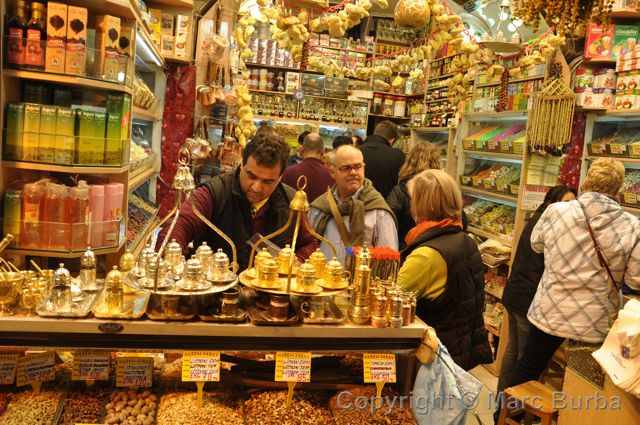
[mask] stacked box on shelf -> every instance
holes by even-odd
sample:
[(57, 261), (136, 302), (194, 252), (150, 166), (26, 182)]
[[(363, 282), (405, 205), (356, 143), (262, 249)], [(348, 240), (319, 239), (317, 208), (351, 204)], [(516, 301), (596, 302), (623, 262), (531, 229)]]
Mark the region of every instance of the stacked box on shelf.
[(620, 196), (622, 203), (636, 207), (640, 202), (640, 170), (626, 170), (624, 182), (622, 187), (620, 191)]
[(538, 91), (543, 80), (544, 76), (541, 76), (540, 79), (535, 80), (511, 83), (508, 84), (507, 93), (507, 110), (512, 111), (528, 110), (532, 100), (531, 96), (534, 92)]
[(524, 124), (520, 124), (509, 127), (502, 132), (486, 142), (486, 150), (493, 152), (498, 152), (502, 151), (501, 146), (502, 142), (510, 137), (511, 137), (522, 132), (524, 132), (525, 126)]
[(516, 208), (505, 205), (499, 205), (480, 217), (480, 222), (483, 229), (493, 234), (500, 235), (511, 236), (513, 232)]
[(544, 156), (532, 154), (527, 167), (526, 180), (527, 184), (551, 187), (557, 184), (562, 164), (562, 157)]
[(622, 157), (631, 157), (640, 158), (640, 128), (624, 128), (613, 133), (593, 140), (587, 144), (587, 148), (589, 155), (599, 156), (608, 155)]
[[(614, 107), (615, 103), (615, 95), (618, 82), (625, 84), (623, 80), (619, 81), (614, 69), (606, 67), (595, 69), (584, 67), (580, 67), (576, 72), (576, 76), (574, 80), (574, 90), (577, 94), (576, 105), (587, 108), (594, 108), (609, 109)], [(621, 86), (621, 92), (624, 92), (625, 88)]]
[(503, 153), (507, 153), (522, 154), (524, 150), (526, 139), (525, 129), (523, 128), (515, 134), (512, 134), (499, 141), (499, 151)]
[(472, 200), (469, 204), (464, 207), (465, 212), (469, 218), (470, 224), (475, 226), (480, 227), (481, 223), (480, 218), (485, 214), (489, 212), (498, 205), (489, 201), (481, 200), (473, 200), (476, 198), (471, 198)]
[(476, 142), (479, 138), (496, 130), (499, 127), (492, 126), (488, 126), (473, 134), (463, 139), (463, 148), (466, 150), (478, 150)]
[(482, 164), (479, 169), (467, 176), (461, 176), (461, 180), (462, 184), (468, 185), (501, 192), (509, 192), (509, 185), (520, 177), (520, 166), (494, 163), (490, 165), (486, 164)]

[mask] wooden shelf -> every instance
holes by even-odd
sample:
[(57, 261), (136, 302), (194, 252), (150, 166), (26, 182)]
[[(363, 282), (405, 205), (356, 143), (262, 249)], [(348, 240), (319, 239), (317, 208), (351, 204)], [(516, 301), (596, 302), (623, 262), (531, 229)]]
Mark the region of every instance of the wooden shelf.
[(477, 88), (489, 87), (496, 86), (500, 85), (501, 83), (499, 80), (498, 82), (484, 83), (478, 84), (474, 84), (474, 87)]
[(257, 93), (275, 95), (294, 96), (294, 94), (292, 93), (280, 92), (268, 90), (249, 89), (248, 88), (249, 92), (253, 92)]
[(522, 155), (518, 154), (507, 153), (493, 152), (480, 151), (468, 150), (463, 150), (465, 156), (475, 156), (489, 159), (493, 159), (497, 160), (499, 159), (503, 159), (511, 161), (522, 161)]
[(152, 163), (148, 167), (137, 170), (134, 174), (129, 177), (129, 183), (128, 187), (129, 193), (133, 192), (136, 189), (142, 184), (148, 180), (154, 173), (154, 168)]
[(629, 110), (605, 110), (595, 111), (596, 115), (595, 120), (597, 122), (609, 122), (634, 121), (640, 121), (640, 109)]
[(360, 53), (370, 55), (374, 55), (375, 53), (371, 51), (364, 51), (352, 49), (333, 47), (317, 45), (310, 45), (310, 54), (314, 52), (313, 51), (312, 49), (325, 49), (339, 51), (349, 52)]
[(390, 92), (378, 91), (374, 90), (373, 93), (377, 94), (395, 96), (406, 97), (410, 98), (424, 96), (425, 93), (407, 94), (392, 93)]
[(523, 77), (517, 79), (509, 80), (508, 82), (509, 84), (513, 83), (530, 81), (533, 80), (544, 79), (545, 77), (545, 75), (537, 75), (533, 76)]
[(319, 98), (339, 101), (357, 103), (362, 103), (367, 104), (368, 100), (364, 99), (360, 100), (357, 100), (345, 98), (341, 98), (322, 96), (306, 94), (305, 93), (305, 97)]
[(427, 86), (426, 91), (429, 91), (438, 89), (442, 89), (447, 87), (446, 83), (445, 85), (440, 85), (428, 87)]
[(65, 75), (41, 72), (37, 71), (20, 70), (4, 68), (3, 75), (7, 77), (26, 79), (68, 85), (83, 87), (93, 89), (97, 89), (122, 92), (132, 94), (133, 90), (131, 88), (119, 83), (70, 75)]
[(512, 247), (513, 243), (512, 242), (512, 238), (508, 239), (508, 237), (503, 235), (496, 235), (480, 229), (470, 226), (467, 227), (468, 232), (472, 233), (485, 238), (494, 240), (499, 242), (508, 247)]
[[(272, 65), (259, 64), (255, 63), (245, 62), (246, 67), (257, 67), (275, 69), (293, 71), (298, 72), (302, 71), (298, 68)], [(306, 71), (309, 72), (313, 72), (311, 71)]]
[(616, 59), (606, 58), (585, 58), (583, 62), (583, 64), (614, 64), (616, 63)]
[(412, 118), (410, 117), (401, 117), (382, 115), (378, 114), (374, 114), (370, 113), (369, 116), (386, 118), (387, 119), (405, 120), (409, 120)]
[(640, 216), (640, 206), (638, 206), (634, 207), (629, 205), (623, 204), (621, 204), (622, 207), (624, 211), (628, 212), (637, 216)]
[(476, 195), (500, 201), (508, 202), (514, 206), (517, 205), (518, 199), (515, 195), (509, 195), (482, 189), (475, 187), (471, 187), (463, 185), (460, 187), (462, 191), (473, 196)]
[(453, 57), (460, 55), (462, 54), (460, 53), (455, 53), (450, 55), (449, 55), (439, 58), (434, 59), (431, 63), (436, 62), (437, 62)]
[(151, 121), (157, 121), (161, 119), (161, 117), (156, 113), (137, 107), (133, 106), (135, 107), (132, 107), (132, 116), (135, 120), (136, 119)]
[[(159, 51), (157, 46), (153, 43), (151, 35), (146, 26), (142, 25), (139, 25), (138, 28), (137, 36), (142, 39), (149, 49), (139, 48), (136, 49), (136, 55), (140, 57), (146, 63), (152, 63), (161, 67), (164, 67), (165, 63), (164, 59)], [(142, 21), (141, 15), (139, 15), (139, 20)], [(143, 56), (139, 55), (143, 52)]]
[(449, 131), (450, 127), (416, 127), (410, 129), (417, 132), (421, 132), (430, 133), (428, 132), (434, 133), (438, 132), (439, 133), (446, 133)]
[(528, 115), (528, 111), (508, 111), (497, 113), (499, 112), (468, 112), (463, 115), (472, 121), (478, 121), (482, 120), (491, 121), (498, 121), (521, 120), (526, 120)]
[(444, 74), (436, 77), (432, 77), (428, 79), (428, 81), (437, 80), (438, 80), (451, 77), (458, 73), (459, 72), (452, 72), (450, 73)]
[[(53, 258), (63, 258), (67, 259), (74, 258), (78, 258), (82, 256), (87, 249), (76, 251), (39, 250), (16, 248), (7, 248), (4, 252), (15, 255), (24, 256), (46, 257)], [(92, 249), (95, 255), (102, 255), (115, 253), (119, 251), (122, 245), (115, 246), (106, 248)]]
[(640, 19), (640, 11), (636, 9), (628, 8), (623, 8), (621, 9), (613, 9), (609, 14), (609, 18), (620, 19)]
[(305, 124), (309, 125), (341, 128), (354, 129), (361, 129), (366, 128), (366, 122), (360, 125), (352, 124), (338, 123), (306, 120), (294, 118), (263, 116), (258, 115), (254, 115), (254, 120), (271, 120), (275, 122), (280, 122), (298, 124), (305, 125)]
[(170, 62), (182, 64), (190, 64), (191, 62), (192, 61), (188, 58), (186, 58), (171, 56), (163, 56), (164, 60), (168, 62)]
[(640, 164), (640, 158), (619, 157), (617, 156), (589, 156), (585, 158), (590, 161), (593, 161), (600, 158), (613, 158), (619, 160), (624, 163), (636, 164)]
[(192, 9), (194, 5), (194, 0), (148, 0), (147, 3), (153, 5), (159, 5), (178, 8), (185, 8)]
[(376, 38), (376, 45), (379, 44), (395, 45), (398, 46), (407, 47), (411, 46), (411, 42), (404, 42), (392, 40), (387, 40)]
[(450, 101), (450, 98), (442, 98), (440, 99), (427, 101), (423, 102), (426, 104), (439, 103), (447, 101)]
[(492, 333), (494, 336), (499, 337), (500, 337), (500, 329), (488, 323), (488, 322), (485, 317), (485, 328), (486, 328), (488, 332)]
[(61, 165), (15, 161), (10, 161), (2, 160), (2, 166), (4, 167), (17, 169), (43, 171), (58, 172), (77, 174), (120, 174), (128, 170), (128, 165), (116, 167), (98, 166)]

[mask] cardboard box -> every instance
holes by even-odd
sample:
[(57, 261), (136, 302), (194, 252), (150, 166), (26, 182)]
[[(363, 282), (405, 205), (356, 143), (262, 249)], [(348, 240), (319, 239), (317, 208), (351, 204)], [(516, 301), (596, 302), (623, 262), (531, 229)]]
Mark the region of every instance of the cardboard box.
[(24, 103), (14, 102), (10, 102), (7, 107), (6, 130), (5, 143), (3, 151), (3, 159), (15, 161), (22, 159), (23, 134), (24, 126), (25, 107)]
[(21, 159), (27, 161), (38, 161), (38, 152), (40, 137), (40, 123), (41, 105), (39, 104), (26, 103), (25, 107), (24, 130), (22, 147), (23, 146)]
[(66, 38), (67, 36), (65, 64), (65, 73), (76, 75), (85, 75), (87, 54), (86, 51), (87, 27), (88, 12), (86, 8), (73, 6), (68, 6), (67, 25)]
[[(92, 111), (78, 110), (76, 120), (77, 133), (76, 160), (76, 164), (95, 165), (102, 165), (104, 160), (104, 143), (105, 113), (100, 113)], [(97, 132), (96, 129), (102, 127), (102, 137), (96, 137)], [(103, 123), (98, 123), (101, 118)]]
[(157, 48), (160, 49), (162, 32), (161, 30), (162, 20), (162, 12), (160, 9), (156, 9), (150, 8), (149, 11), (150, 17), (149, 21), (149, 25), (151, 29), (151, 37), (154, 44), (156, 44)]
[(176, 34), (175, 43), (175, 57), (186, 57), (187, 55), (191, 31), (191, 16), (183, 15), (177, 15), (176, 20), (176, 26), (175, 30)]
[(639, 33), (639, 27), (631, 25), (617, 25), (616, 23), (614, 30), (613, 47), (611, 53), (611, 58), (616, 58), (618, 57), (634, 51)]
[(119, 93), (109, 93), (107, 100), (107, 119), (105, 149), (105, 165), (121, 165), (123, 162), (123, 147), (125, 144), (124, 140), (128, 139), (129, 124), (128, 109), (131, 102), (129, 94)]
[(107, 120), (107, 112), (95, 112), (95, 119), (93, 141), (94, 150), (95, 150), (97, 158), (96, 161), (100, 164), (104, 164), (105, 145), (106, 145), (105, 141)]
[(7, 189), (4, 196), (4, 208), (3, 234), (11, 233), (14, 237), (14, 240), (11, 245), (14, 246), (19, 246), (21, 223), (21, 203), (22, 191)]
[(172, 56), (174, 55), (174, 51), (175, 37), (173, 36), (166, 35), (162, 35), (162, 39), (161, 54), (163, 56)]
[(118, 54), (120, 34), (120, 18), (108, 15), (98, 15), (96, 18), (96, 36), (95, 45), (97, 50), (95, 60), (95, 71), (99, 77), (109, 80), (118, 81)]
[(47, 6), (47, 30), (46, 57), (45, 68), (46, 72), (65, 73), (65, 44), (67, 32), (67, 5), (55, 2), (49, 2)]
[(55, 162), (55, 152), (57, 111), (55, 106), (42, 105), (40, 117), (40, 138), (38, 152), (38, 158), (40, 162), (53, 163)]
[(75, 142), (74, 134), (75, 128), (75, 121), (76, 113), (72, 108), (62, 107), (58, 107), (56, 113), (56, 127), (55, 150), (55, 162), (59, 164), (72, 164), (74, 160)]
[(614, 32), (614, 25), (610, 25), (605, 28), (592, 23), (587, 25), (587, 31), (584, 52), (584, 58), (609, 58), (612, 52)]
[(164, 12), (161, 16), (161, 32), (162, 36), (174, 36), (174, 15), (165, 13)]
[(134, 55), (133, 48), (136, 35), (136, 21), (133, 19), (123, 19), (121, 21), (121, 26), (118, 50), (119, 55), (118, 60), (118, 80), (129, 86), (131, 86), (133, 82), (134, 65), (133, 60)]

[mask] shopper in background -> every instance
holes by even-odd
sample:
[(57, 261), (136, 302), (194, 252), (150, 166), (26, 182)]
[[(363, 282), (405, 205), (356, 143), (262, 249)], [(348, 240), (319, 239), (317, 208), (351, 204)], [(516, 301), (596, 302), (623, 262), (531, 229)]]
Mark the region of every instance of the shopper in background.
[[(331, 174), (335, 180), (336, 184), (322, 196), (318, 198), (312, 203), (309, 218), (316, 231), (330, 241), (336, 249), (338, 260), (344, 264), (345, 260), (346, 246), (359, 246), (365, 243), (370, 246), (382, 246), (397, 249), (398, 245), (396, 227), (392, 213), (382, 196), (374, 188), (369, 180), (364, 177), (365, 166), (362, 154), (358, 149), (350, 145), (339, 146), (334, 152), (335, 156), (331, 169)], [(326, 244), (322, 243), (321, 248), (326, 257), (331, 258), (332, 252)]]
[(498, 393), (503, 392), (511, 378), (511, 374), (518, 360), (522, 354), (531, 326), (526, 316), (543, 273), (544, 269), (544, 254), (533, 251), (531, 244), (531, 235), (542, 214), (548, 206), (557, 202), (570, 201), (576, 199), (577, 192), (568, 186), (560, 185), (549, 189), (542, 204), (538, 208), (527, 223), (522, 232), (519, 240), (510, 275), (502, 296), (502, 301), (507, 310), (509, 323), (508, 328), (508, 339), (501, 366), (497, 388)]
[(407, 247), (401, 253), (402, 265), (397, 278), (397, 285), (418, 294), (417, 314), (427, 325), (432, 326), (456, 363), (465, 370), (469, 370), (480, 364), (492, 362), (492, 354), (483, 320), (484, 298), (484, 267), (476, 243), (462, 231), (461, 212), (463, 203), (460, 190), (452, 177), (440, 170), (426, 170), (417, 175), (409, 186), (411, 194), (411, 209), (417, 224), (406, 236)]
[(282, 182), (297, 190), (297, 181), (300, 176), (306, 176), (306, 184), (304, 190), (310, 203), (325, 192), (335, 183), (329, 171), (322, 161), (324, 150), (324, 142), (318, 133), (310, 133), (304, 139), (301, 152), (304, 159), (301, 163), (287, 168), (284, 172), (282, 178)]
[(358, 147), (362, 145), (363, 144), (363, 140), (360, 136), (356, 135), (352, 135), (351, 138), (353, 146)]
[(307, 131), (303, 131), (298, 137), (298, 146), (297, 150), (295, 154), (289, 156), (287, 163), (287, 166), (292, 166), (300, 163), (303, 159), (302, 151), (302, 147), (304, 139), (311, 132)]
[(532, 325), (522, 356), (517, 363), (507, 386), (513, 386), (539, 378), (555, 352), (566, 338), (589, 344), (602, 344), (622, 303), (620, 286), (623, 282), (634, 289), (640, 289), (640, 220), (623, 210), (616, 197), (624, 179), (625, 170), (621, 161), (610, 158), (601, 158), (592, 163), (582, 187), (583, 192), (577, 200), (550, 205), (541, 216), (531, 235), (531, 244), (534, 251), (543, 254), (545, 268), (527, 316)]
[(334, 150), (338, 148), (339, 146), (348, 145), (352, 145), (352, 141), (350, 137), (346, 136), (336, 136), (334, 139), (332, 146)]
[[(246, 242), (256, 234), (267, 235), (279, 229), (286, 223), (289, 216), (289, 204), (295, 194), (294, 190), (280, 182), (282, 173), (286, 166), (289, 149), (283, 138), (274, 131), (264, 130), (254, 136), (244, 149), (241, 165), (233, 171), (213, 178), (194, 191), (193, 195), (196, 208), (232, 240), (237, 250), (238, 260), (241, 271), (247, 267), (251, 248)], [(180, 208), (180, 214), (171, 236), (182, 246), (186, 254), (187, 246), (193, 240), (196, 247), (204, 240), (213, 248), (221, 248), (230, 256), (230, 248), (227, 242), (220, 237), (195, 215), (189, 201), (185, 201)], [(301, 227), (296, 244), (296, 254), (299, 260), (304, 261), (317, 247), (317, 240), (305, 229)], [(282, 248), (293, 239), (293, 226), (270, 241)], [(158, 244), (165, 238), (169, 225), (161, 231)]]
[(407, 156), (405, 161), (400, 170), (398, 183), (392, 190), (386, 199), (388, 204), (395, 216), (398, 227), (398, 238), (401, 250), (406, 246), (404, 239), (407, 234), (416, 224), (411, 214), (410, 197), (407, 187), (408, 182), (416, 175), (421, 172), (428, 169), (441, 169), (439, 150), (431, 143), (425, 141), (414, 146)]
[(398, 130), (397, 125), (389, 121), (382, 121), (376, 125), (373, 135), (368, 136), (364, 142), (359, 148), (362, 152), (364, 157), (364, 161), (367, 165), (365, 172), (365, 177), (371, 180), (374, 187), (386, 199), (393, 188), (398, 182), (399, 171), (403, 164), (405, 159), (404, 153), (397, 149), (393, 148), (393, 144), (398, 137)]

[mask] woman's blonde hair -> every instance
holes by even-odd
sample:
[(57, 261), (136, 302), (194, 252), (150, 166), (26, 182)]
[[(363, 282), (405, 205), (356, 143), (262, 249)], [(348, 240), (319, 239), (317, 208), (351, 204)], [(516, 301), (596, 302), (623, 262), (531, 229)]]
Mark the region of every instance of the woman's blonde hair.
[(623, 183), (625, 174), (625, 168), (621, 161), (611, 158), (599, 158), (593, 162), (582, 185), (583, 192), (597, 192), (611, 195), (615, 195), (621, 187)]
[(413, 147), (408, 154), (404, 163), (399, 172), (399, 180), (411, 176), (428, 169), (441, 169), (440, 152), (431, 142), (420, 142)]
[(461, 220), (461, 212), (463, 205), (462, 196), (459, 188), (454, 179), (445, 172), (441, 170), (430, 169), (422, 172), (413, 178), (408, 186), (411, 194), (411, 210), (416, 222), (427, 221), (440, 221), (447, 218), (455, 220)]

